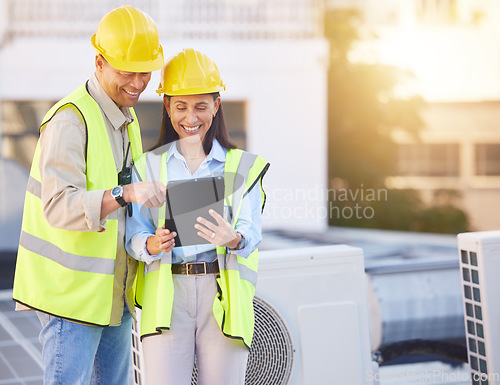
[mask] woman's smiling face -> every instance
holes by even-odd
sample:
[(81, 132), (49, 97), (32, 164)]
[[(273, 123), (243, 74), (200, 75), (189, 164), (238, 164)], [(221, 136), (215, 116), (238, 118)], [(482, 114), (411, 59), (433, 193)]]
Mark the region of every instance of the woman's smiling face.
[(202, 94), (198, 95), (189, 95), (165, 97), (164, 102), (166, 110), (169, 115), (173, 127), (179, 136), (179, 139), (188, 139), (194, 141), (199, 141), (203, 142), (206, 134), (210, 128), (215, 114), (216, 114), (220, 104), (220, 98), (214, 99), (213, 95), (209, 94)]

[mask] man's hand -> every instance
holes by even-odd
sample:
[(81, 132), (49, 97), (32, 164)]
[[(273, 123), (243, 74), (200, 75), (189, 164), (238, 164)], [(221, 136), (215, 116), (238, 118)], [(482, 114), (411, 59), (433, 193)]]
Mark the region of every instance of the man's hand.
[(124, 186), (123, 199), (127, 202), (131, 202), (143, 205), (148, 208), (157, 207), (161, 207), (165, 203), (166, 197), (166, 187), (160, 181), (154, 181), (150, 182), (138, 182)]
[[(160, 207), (166, 202), (166, 187), (160, 181), (155, 181), (151, 182), (138, 182), (131, 184), (123, 185), (123, 194), (122, 198), (127, 202), (131, 202), (141, 204), (148, 208), (156, 207)], [(101, 220), (107, 217), (111, 213), (121, 207), (120, 205), (111, 195), (111, 190), (106, 190), (103, 196), (103, 199), (101, 205)]]

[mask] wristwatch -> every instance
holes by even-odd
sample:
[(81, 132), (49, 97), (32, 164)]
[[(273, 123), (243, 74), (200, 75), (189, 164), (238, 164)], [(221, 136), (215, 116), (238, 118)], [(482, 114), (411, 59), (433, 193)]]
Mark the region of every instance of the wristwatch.
[(240, 249), (244, 248), (246, 241), (244, 235), (239, 232), (236, 233), (240, 234), (241, 238), (239, 242), (235, 248), (232, 250), (242, 250)]
[(111, 190), (111, 196), (123, 207), (127, 206), (128, 204), (123, 198), (123, 187), (122, 185), (118, 185)]

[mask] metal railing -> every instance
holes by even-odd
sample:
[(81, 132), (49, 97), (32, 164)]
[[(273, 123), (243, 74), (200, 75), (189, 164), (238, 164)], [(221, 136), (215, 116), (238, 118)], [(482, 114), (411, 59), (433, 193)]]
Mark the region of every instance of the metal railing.
[[(185, 0), (181, 1), (167, 0), (131, 0), (126, 3), (136, 6), (150, 15), (156, 22), (163, 38), (210, 39), (283, 39), (312, 38), (323, 35), (323, 0)], [(98, 23), (102, 16), (112, 9), (123, 4), (122, 0), (89, 0), (85, 1), (63, 0), (0, 0), (1, 8), (7, 15), (5, 24), (0, 31), (4, 38), (10, 40), (19, 37), (52, 37), (61, 38), (90, 37), (95, 31)]]

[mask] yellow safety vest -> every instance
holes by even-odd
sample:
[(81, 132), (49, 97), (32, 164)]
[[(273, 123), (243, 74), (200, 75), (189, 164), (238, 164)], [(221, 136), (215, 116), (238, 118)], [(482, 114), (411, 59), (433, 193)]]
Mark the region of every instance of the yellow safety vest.
[[(26, 192), (21, 234), (19, 244), (13, 292), (14, 300), (31, 308), (67, 319), (89, 324), (103, 326), (109, 325), (112, 304), (114, 271), (117, 248), (118, 220), (109, 215), (105, 232), (84, 232), (61, 229), (50, 226), (44, 218), (41, 196), (41, 181), (39, 171), (40, 142), (37, 143)], [(46, 115), (40, 128), (40, 133), (57, 112), (70, 105), (74, 106), (81, 115), (85, 124), (87, 134), (86, 153), (86, 179), (88, 191), (113, 188), (118, 182), (116, 166), (101, 109), (84, 84), (53, 106)], [(128, 127), (128, 133), (131, 144), (132, 157), (136, 158), (143, 153), (139, 126), (134, 110), (130, 109), (135, 119)]]
[[(253, 251), (248, 258), (241, 257), (233, 252), (227, 253), (225, 247), (216, 247), (220, 275), (217, 279), (218, 293), (213, 304), (213, 312), (216, 320), (225, 336), (242, 340), (246, 347), (250, 347), (253, 335), (254, 321), (253, 300), (257, 278), (258, 258), (258, 250)], [(174, 293), (171, 265), (171, 253), (166, 253), (162, 258), (150, 264), (140, 263), (136, 279), (136, 305), (142, 309), (141, 322), (141, 338), (158, 334), (170, 328)], [(234, 227), (240, 214), (242, 198), (254, 187), (261, 189), (263, 206), (265, 202), (265, 194), (262, 188), (262, 179), (269, 166), (265, 160), (256, 155), (235, 149), (227, 151), (224, 171), (225, 189), (224, 199), (232, 214), (232, 222)], [(161, 153), (161, 148), (142, 155), (134, 164), (142, 180), (158, 180), (167, 185), (167, 151)], [(151, 210), (151, 215), (157, 228), (165, 224), (165, 206)], [(235, 177), (243, 179), (242, 183), (235, 183)]]

